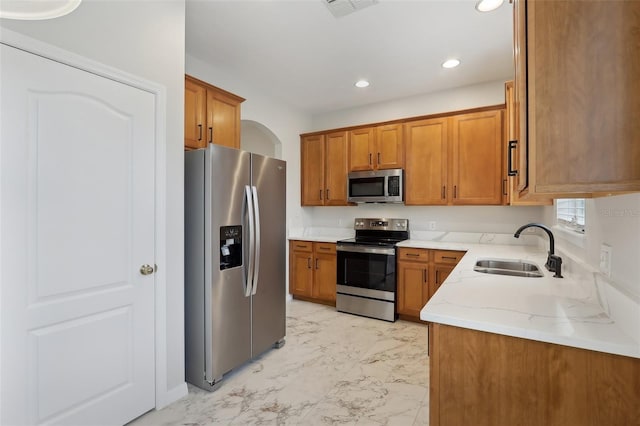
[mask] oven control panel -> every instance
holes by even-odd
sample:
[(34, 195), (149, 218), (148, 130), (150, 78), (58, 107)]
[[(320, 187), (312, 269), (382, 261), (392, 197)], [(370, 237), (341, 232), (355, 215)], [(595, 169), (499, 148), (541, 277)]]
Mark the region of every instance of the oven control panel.
[(378, 218), (355, 218), (354, 230), (373, 230), (396, 231), (408, 231), (408, 219), (400, 219)]

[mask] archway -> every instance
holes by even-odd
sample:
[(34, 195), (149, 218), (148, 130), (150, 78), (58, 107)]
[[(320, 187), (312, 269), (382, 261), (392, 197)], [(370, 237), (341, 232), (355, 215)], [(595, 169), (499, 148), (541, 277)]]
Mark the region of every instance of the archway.
[(282, 143), (271, 130), (259, 122), (251, 120), (241, 120), (241, 149), (262, 155), (282, 159)]

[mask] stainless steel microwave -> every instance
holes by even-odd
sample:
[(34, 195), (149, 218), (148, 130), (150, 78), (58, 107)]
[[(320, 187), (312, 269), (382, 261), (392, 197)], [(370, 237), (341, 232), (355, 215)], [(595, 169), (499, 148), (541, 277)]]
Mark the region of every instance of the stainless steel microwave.
[(354, 172), (348, 173), (348, 201), (358, 203), (404, 203), (404, 196), (403, 169), (390, 169), (385, 170)]

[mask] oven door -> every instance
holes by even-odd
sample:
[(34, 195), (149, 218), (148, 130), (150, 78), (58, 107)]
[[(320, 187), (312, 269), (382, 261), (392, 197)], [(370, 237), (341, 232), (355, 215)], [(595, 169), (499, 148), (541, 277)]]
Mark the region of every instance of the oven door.
[(395, 293), (396, 289), (396, 259), (394, 247), (377, 247), (358, 245), (344, 245), (338, 244), (337, 251), (337, 284), (340, 286), (346, 286), (364, 289)]

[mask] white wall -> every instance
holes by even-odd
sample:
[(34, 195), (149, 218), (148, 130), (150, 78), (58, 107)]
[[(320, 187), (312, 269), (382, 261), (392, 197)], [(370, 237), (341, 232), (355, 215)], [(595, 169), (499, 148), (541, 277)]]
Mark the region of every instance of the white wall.
[(281, 143), (271, 132), (271, 131), (259, 123), (249, 120), (241, 120), (241, 137), (240, 148), (243, 150), (275, 158), (280, 158), (282, 154)]
[[(568, 252), (584, 262), (596, 268), (599, 266), (600, 249), (602, 242), (612, 246), (611, 273), (611, 280), (618, 286), (624, 289), (640, 301), (640, 276), (638, 272), (640, 263), (640, 194), (629, 194), (591, 199), (586, 199), (586, 223), (587, 229), (583, 239), (573, 237), (569, 239), (561, 233), (556, 232), (556, 241), (559, 248)], [(544, 208), (544, 223), (550, 226), (555, 224), (555, 208), (550, 206)]]
[(184, 0), (115, 1), (85, 0), (72, 14), (57, 19), (41, 21), (22, 21), (0, 20), (2, 27), (9, 29), (162, 85), (166, 87), (166, 149), (167, 153), (166, 170), (167, 187), (166, 196), (166, 235), (167, 265), (159, 265), (166, 273), (167, 354), (166, 381), (166, 394), (158, 398), (171, 400), (186, 389), (184, 384), (183, 269), (183, 148), (185, 9)]
[(541, 220), (541, 208), (533, 206), (506, 207), (500, 206), (409, 206), (390, 204), (370, 204), (347, 207), (308, 207), (309, 217), (304, 225), (308, 226), (328, 228), (346, 228), (353, 229), (355, 217), (371, 217), (404, 218), (409, 219), (409, 229), (415, 231), (429, 231), (429, 222), (435, 222), (435, 231), (475, 232), (498, 233), (514, 233), (521, 225), (532, 222), (537, 222)]
[(362, 107), (342, 110), (314, 116), (312, 126), (308, 131), (322, 130), (391, 120), (404, 118), (480, 107), (505, 103), (504, 80), (486, 83), (403, 98), (388, 102), (377, 103)]

